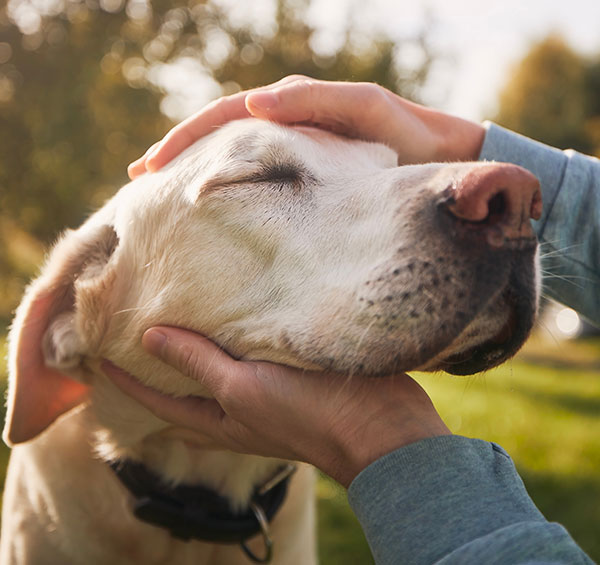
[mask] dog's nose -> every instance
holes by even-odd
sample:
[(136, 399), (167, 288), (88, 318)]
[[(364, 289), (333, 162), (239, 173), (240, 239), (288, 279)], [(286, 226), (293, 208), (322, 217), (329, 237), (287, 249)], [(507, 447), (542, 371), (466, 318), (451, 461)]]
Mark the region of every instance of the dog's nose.
[(442, 203), (453, 216), (458, 219), (468, 228), (485, 231), (489, 244), (500, 247), (507, 241), (534, 237), (529, 219), (540, 219), (542, 211), (542, 202), (539, 182), (535, 176), (524, 168), (510, 164), (490, 163), (472, 169), (466, 174), (446, 192)]

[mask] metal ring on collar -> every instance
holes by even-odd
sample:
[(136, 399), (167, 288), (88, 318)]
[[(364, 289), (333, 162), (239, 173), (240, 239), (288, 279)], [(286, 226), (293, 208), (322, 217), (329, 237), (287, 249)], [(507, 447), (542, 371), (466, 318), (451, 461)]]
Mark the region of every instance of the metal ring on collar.
[(250, 503), (250, 507), (254, 514), (260, 526), (265, 548), (265, 553), (263, 557), (257, 556), (253, 551), (248, 548), (245, 541), (241, 542), (241, 546), (246, 555), (255, 563), (270, 563), (272, 556), (272, 551), (273, 543), (270, 534), (269, 524), (266, 516), (261, 506), (252, 501)]

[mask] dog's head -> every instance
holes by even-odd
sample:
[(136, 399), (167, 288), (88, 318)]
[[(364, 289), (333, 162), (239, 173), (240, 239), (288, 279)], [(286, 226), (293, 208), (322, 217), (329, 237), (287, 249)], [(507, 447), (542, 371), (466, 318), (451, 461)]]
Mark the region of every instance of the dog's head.
[(164, 170), (129, 183), (79, 229), (67, 233), (53, 251), (40, 277), (31, 285), (19, 309), (10, 336), (10, 384), (7, 438), (15, 443), (33, 437), (88, 394), (90, 385), (110, 386), (97, 373), (98, 359), (108, 358), (154, 388), (176, 395), (203, 394), (198, 384), (147, 355), (140, 346), (141, 335), (150, 325), (161, 324), (189, 327), (214, 339), (236, 357), (269, 360), (299, 367), (375, 375), (420, 368), (468, 374), (492, 367), (517, 352), (532, 326), (537, 304), (536, 245), (529, 219), (540, 214), (539, 187), (530, 173), (509, 164), (467, 163), (397, 166), (397, 154), (382, 145), (346, 140), (315, 129), (284, 127), (256, 120), (243, 120), (226, 126), (198, 142)]

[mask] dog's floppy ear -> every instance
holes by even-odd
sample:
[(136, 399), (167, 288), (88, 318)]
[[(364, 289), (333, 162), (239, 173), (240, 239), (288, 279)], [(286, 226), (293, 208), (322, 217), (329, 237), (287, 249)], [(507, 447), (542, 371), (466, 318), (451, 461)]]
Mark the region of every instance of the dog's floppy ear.
[[(54, 248), (39, 278), (32, 283), (17, 311), (9, 336), (9, 386), (4, 441), (10, 445), (30, 440), (49, 426), (56, 418), (84, 400), (90, 387), (66, 375), (64, 371), (75, 373), (83, 355), (89, 350), (89, 336), (98, 337), (103, 331), (100, 314), (95, 320), (89, 318), (89, 313), (101, 308), (105, 288), (112, 283), (115, 274), (107, 265), (118, 243), (117, 235), (111, 226), (103, 225), (94, 227), (85, 226), (76, 231), (68, 231)], [(88, 321), (82, 320), (78, 313), (83, 306), (88, 313)], [(87, 324), (85, 333), (81, 331), (83, 323)]]

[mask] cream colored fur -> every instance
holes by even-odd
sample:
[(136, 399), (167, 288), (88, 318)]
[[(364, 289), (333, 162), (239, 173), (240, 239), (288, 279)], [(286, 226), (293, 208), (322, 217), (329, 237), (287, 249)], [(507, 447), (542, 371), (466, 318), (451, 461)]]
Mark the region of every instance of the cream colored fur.
[[(40, 278), (29, 287), (10, 334), (10, 385), (6, 439), (14, 445), (5, 491), (0, 558), (1, 564), (247, 563), (239, 547), (175, 541), (166, 532), (135, 520), (129, 511), (129, 496), (104, 461), (121, 458), (140, 460), (170, 481), (209, 485), (230, 498), (234, 507), (244, 507), (253, 489), (280, 465), (279, 461), (221, 451), (197, 434), (169, 426), (115, 388), (99, 369), (100, 360), (106, 357), (155, 389), (178, 396), (206, 394), (200, 385), (145, 353), (139, 342), (144, 330), (158, 323), (191, 328), (212, 338), (237, 358), (272, 360), (301, 368), (371, 374), (438, 366), (441, 360), (497, 335), (509, 316), (501, 297), (491, 303), (457, 297), (458, 291), (478, 285), (467, 258), (457, 258), (444, 285), (429, 288), (428, 265), (449, 262), (454, 248), (431, 220), (429, 211), (443, 190), (479, 164), (438, 164), (398, 167), (396, 153), (381, 145), (345, 140), (312, 129), (288, 128), (253, 120), (231, 123), (201, 140), (170, 165), (125, 186), (78, 230), (67, 233), (54, 249)], [(292, 482), (290, 496), (274, 521), (275, 563), (307, 565), (315, 561), (312, 471), (303, 466)], [(451, 308), (470, 311), (471, 320), (457, 329)], [(46, 365), (42, 374), (32, 370), (38, 357)]]

